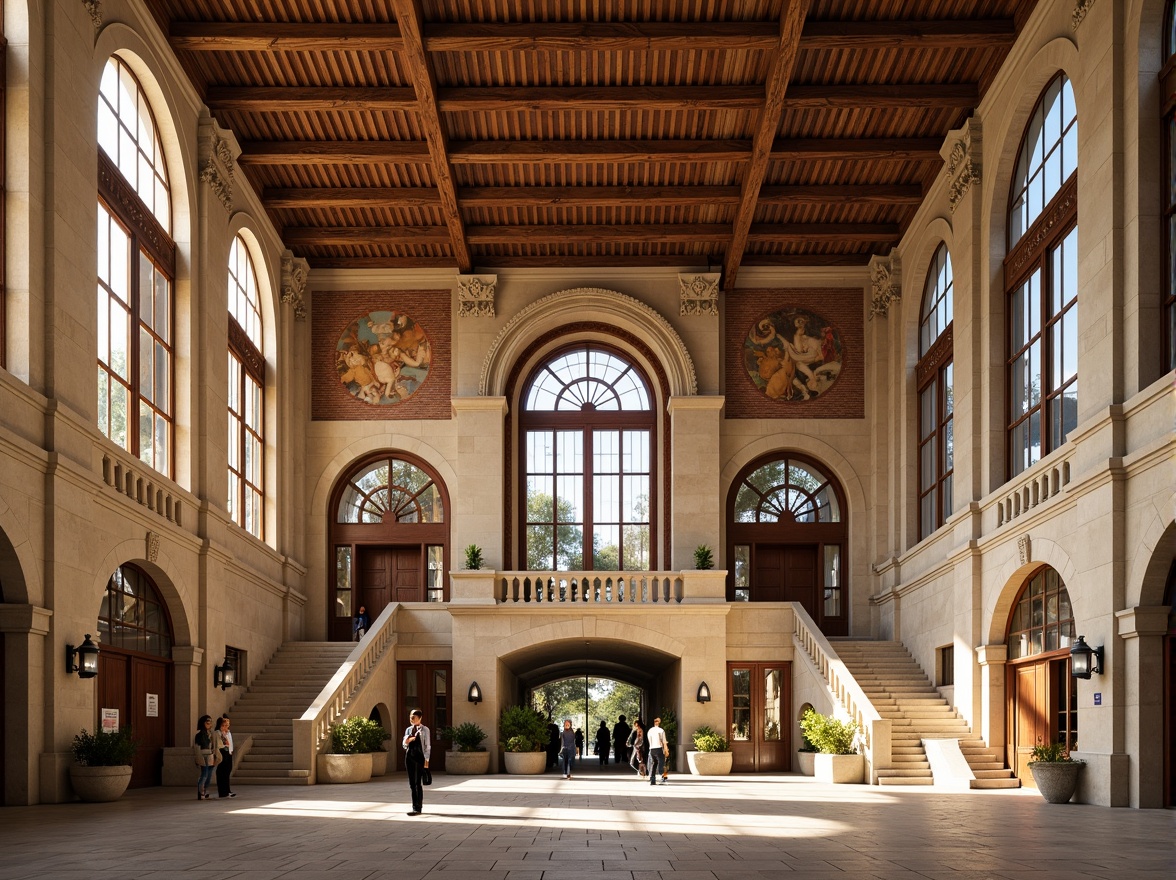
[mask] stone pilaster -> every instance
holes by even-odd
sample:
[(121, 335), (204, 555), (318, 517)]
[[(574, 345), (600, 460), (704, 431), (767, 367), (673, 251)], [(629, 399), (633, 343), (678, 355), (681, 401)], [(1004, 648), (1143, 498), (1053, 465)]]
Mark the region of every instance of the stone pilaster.
[(54, 672), (45, 670), (45, 644), (53, 611), (33, 605), (0, 604), (0, 630), (4, 655), (6, 705), (1, 722), (4, 726), (4, 753), (0, 757), (5, 763), (4, 789), (0, 794), (3, 805), (30, 805), (45, 801), (41, 791), (37, 756), (46, 738), (45, 682)]
[(699, 544), (708, 544), (718, 555), (722, 521), (722, 493), (719, 486), (720, 462), (719, 430), (725, 397), (720, 396), (679, 396), (670, 398), (668, 408), (671, 446), (669, 467), (672, 481), (672, 507), (668, 516), (671, 532), (671, 558), (660, 563), (662, 569), (683, 569), (693, 567), (693, 551)]
[(484, 564), (491, 569), (502, 569), (505, 557), (503, 506), (504, 467), (501, 451), (505, 443), (506, 399), (501, 397), (453, 398), (454, 428), (457, 438), (457, 485), (450, 488), (454, 506), (451, 543), (452, 567), (459, 565), (463, 547), (476, 543), (483, 551)]
[(309, 265), (306, 260), (295, 257), (291, 251), (287, 250), (282, 253), (281, 264), (281, 288), (280, 299), (283, 304), (292, 305), (296, 321), (304, 321), (306, 317), (306, 310), (304, 299), (309, 269)]
[(472, 317), (495, 318), (495, 302), (497, 275), (460, 275), (458, 279), (458, 318)]
[(872, 299), (868, 320), (872, 320), (876, 314), (886, 318), (890, 306), (901, 300), (901, 268), (900, 259), (897, 249), (892, 249), (888, 256), (871, 256), (869, 267), (871, 281)]
[(982, 130), (980, 122), (974, 117), (970, 117), (961, 128), (951, 131), (945, 139), (941, 152), (945, 161), (944, 172), (949, 181), (948, 192), (950, 209), (953, 215), (973, 185), (978, 186), (981, 181)]
[(719, 316), (718, 304), (720, 273), (680, 273), (678, 277), (680, 292), (680, 316)]
[(977, 661), (981, 668), (981, 702), (978, 731), (989, 748), (995, 752), (1001, 760), (1012, 762), (1012, 756), (1006, 755), (1005, 719), (1006, 713), (1006, 692), (1005, 673), (1008, 649), (1006, 644), (993, 645), (982, 645), (976, 648)]
[(1158, 683), (1164, 681), (1163, 658), (1163, 639), (1168, 627), (1169, 607), (1137, 607), (1116, 612), (1118, 636), (1123, 640), (1124, 694), (1119, 702), (1125, 723), (1125, 753), (1136, 757), (1130, 763), (1129, 806), (1140, 808), (1158, 808), (1163, 806), (1163, 777), (1154, 769), (1163, 766), (1163, 738), (1156, 733), (1164, 729), (1164, 696)]
[(199, 172), (200, 180), (208, 185), (224, 209), (231, 214), (233, 208), (233, 192), (235, 172), (235, 161), (240, 152), (232, 132), (221, 128), (211, 117), (202, 117), (198, 124)]

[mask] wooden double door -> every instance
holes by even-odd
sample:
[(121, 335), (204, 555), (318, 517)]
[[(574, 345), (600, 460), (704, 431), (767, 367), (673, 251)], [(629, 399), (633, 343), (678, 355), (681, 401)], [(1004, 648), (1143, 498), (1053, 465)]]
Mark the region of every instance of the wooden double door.
[(173, 683), (173, 667), (170, 660), (126, 651), (103, 645), (99, 658), (99, 672), (97, 679), (99, 709), (118, 709), (120, 727), (130, 726), (138, 745), (132, 764), (131, 788), (161, 785), (163, 748), (175, 745), (172, 729)]
[(1024, 787), (1036, 787), (1028, 765), (1032, 758), (1032, 750), (1035, 745), (1061, 742), (1072, 748), (1077, 739), (1077, 716), (1076, 683), (1070, 673), (1070, 661), (1068, 651), (1036, 658), (1031, 661), (1009, 665), (1008, 672), (1007, 750), (1009, 763)]
[(728, 667), (728, 729), (734, 772), (782, 772), (791, 770), (791, 663), (751, 663), (729, 662)]
[[(426, 564), (424, 556), (428, 549), (419, 544), (406, 545), (356, 545), (355, 550), (355, 587), (350, 614), (355, 615), (361, 606), (365, 607), (371, 621), (375, 620), (388, 604), (395, 602), (418, 602), (427, 600), (425, 581)], [(344, 641), (352, 639), (354, 616), (335, 616), (331, 638)]]
[(396, 765), (399, 770), (405, 770), (405, 752), (400, 746), (404, 730), (408, 726), (411, 710), (419, 708), (424, 712), (424, 725), (430, 729), (432, 740), (430, 770), (445, 770), (445, 751), (450, 744), (440, 738), (440, 731), (451, 724), (451, 690), (452, 671), (450, 662), (397, 662), (398, 717), (393, 722), (391, 747), (396, 753)]

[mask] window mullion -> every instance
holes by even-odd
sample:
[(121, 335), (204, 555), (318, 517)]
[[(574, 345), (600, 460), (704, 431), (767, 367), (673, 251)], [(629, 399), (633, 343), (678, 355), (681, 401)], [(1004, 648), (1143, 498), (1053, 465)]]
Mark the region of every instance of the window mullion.
[(584, 496), (583, 515), (583, 547), (582, 568), (586, 570), (595, 569), (595, 563), (593, 554), (595, 527), (594, 479), (595, 473), (594, 463), (595, 431), (586, 427), (582, 430), (583, 440), (583, 492)]

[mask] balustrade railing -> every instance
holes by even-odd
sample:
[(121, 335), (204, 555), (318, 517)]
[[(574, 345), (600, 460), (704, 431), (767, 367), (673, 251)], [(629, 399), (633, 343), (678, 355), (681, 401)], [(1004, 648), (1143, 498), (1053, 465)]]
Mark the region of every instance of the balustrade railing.
[(1027, 513), (1039, 505), (1061, 493), (1069, 483), (1071, 478), (1069, 459), (1064, 459), (1042, 467), (1033, 469), (1028, 473), (1023, 475), (1019, 483), (1011, 483), (997, 502), (997, 527), (1001, 526)]
[(102, 479), (108, 486), (177, 525), (183, 525), (183, 505), (180, 495), (160, 480), (160, 476), (146, 465), (134, 464), (121, 460), (109, 452), (104, 452), (102, 458)]
[(671, 571), (629, 572), (539, 572), (507, 571), (495, 573), (494, 596), (497, 603), (548, 605), (577, 603), (581, 604), (613, 606), (658, 604), (665, 605), (680, 604), (685, 597), (684, 573)]

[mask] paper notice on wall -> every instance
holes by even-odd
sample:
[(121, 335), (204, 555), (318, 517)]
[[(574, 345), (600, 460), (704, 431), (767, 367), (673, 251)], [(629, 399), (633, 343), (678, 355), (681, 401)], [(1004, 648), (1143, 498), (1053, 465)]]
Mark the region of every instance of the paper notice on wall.
[(146, 717), (158, 717), (159, 713), (159, 698), (157, 694), (147, 693), (146, 696)]
[(119, 725), (119, 709), (102, 708), (101, 711), (101, 729), (105, 732), (117, 732)]

